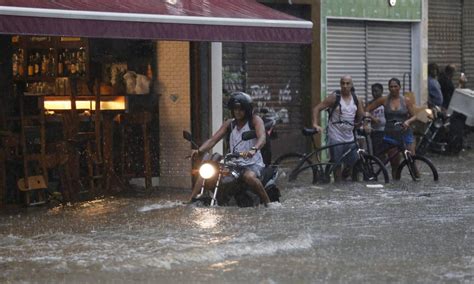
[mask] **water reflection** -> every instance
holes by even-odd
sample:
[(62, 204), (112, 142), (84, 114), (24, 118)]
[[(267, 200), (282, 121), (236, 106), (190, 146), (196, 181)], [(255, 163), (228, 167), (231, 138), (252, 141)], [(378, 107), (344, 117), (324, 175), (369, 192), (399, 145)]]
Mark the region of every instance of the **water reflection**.
[(204, 208), (197, 208), (195, 213), (193, 215), (193, 222), (201, 228), (204, 229), (210, 229), (215, 228), (218, 224), (221, 218), (221, 216), (218, 211), (219, 210)]

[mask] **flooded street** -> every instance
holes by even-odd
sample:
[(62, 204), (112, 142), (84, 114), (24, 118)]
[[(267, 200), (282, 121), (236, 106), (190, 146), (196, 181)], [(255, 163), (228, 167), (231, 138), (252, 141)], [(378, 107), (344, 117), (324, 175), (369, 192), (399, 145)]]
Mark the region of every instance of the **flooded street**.
[(0, 215), (0, 282), (50, 283), (55, 282), (75, 283), (92, 282), (118, 283), (125, 282), (240, 282), (263, 283), (318, 282), (452, 282), (474, 283), (474, 178), (472, 169), (474, 154), (472, 150), (457, 157), (431, 156), (440, 174), (440, 182), (406, 183), (392, 183), (381, 188), (369, 188), (363, 183), (347, 183), (313, 186), (293, 184), (282, 190), (282, 204), (273, 204), (268, 208), (206, 208), (181, 204), (189, 192), (163, 191), (151, 198), (117, 197), (49, 209), (43, 208), (31, 208), (26, 211), (5, 212)]

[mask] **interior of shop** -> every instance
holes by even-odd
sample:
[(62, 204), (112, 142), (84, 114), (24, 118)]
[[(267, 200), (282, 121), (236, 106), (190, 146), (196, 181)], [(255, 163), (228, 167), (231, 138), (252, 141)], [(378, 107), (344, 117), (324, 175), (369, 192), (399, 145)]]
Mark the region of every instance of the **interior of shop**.
[(130, 187), (129, 183), (132, 178), (143, 178), (146, 182), (142, 193), (150, 193), (152, 189), (151, 178), (159, 173), (158, 154), (158, 96), (155, 91), (156, 65), (156, 42), (143, 40), (99, 39), (94, 38), (8, 35), (0, 36), (3, 62), (0, 66), (1, 85), (0, 124), (0, 204), (9, 203), (31, 205), (42, 204), (51, 199), (56, 199), (61, 202), (73, 202), (118, 192)]

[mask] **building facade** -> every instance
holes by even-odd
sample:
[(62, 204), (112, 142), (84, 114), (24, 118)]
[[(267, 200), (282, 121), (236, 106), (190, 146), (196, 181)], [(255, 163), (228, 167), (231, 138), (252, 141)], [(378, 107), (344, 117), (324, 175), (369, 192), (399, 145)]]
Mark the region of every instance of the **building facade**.
[(466, 88), (474, 88), (473, 78), (474, 76), (474, 1), (468, 0), (456, 0), (450, 1), (434, 0), (430, 0), (428, 5), (429, 7), (429, 53), (428, 51), (429, 62), (437, 63), (441, 69), (450, 64), (455, 64), (457, 71), (455, 75), (456, 81), (459, 76), (460, 72), (465, 72), (468, 79)]
[(424, 43), (426, 39), (424, 35), (424, 25), (423, 4), (422, 0), (398, 1), (371, 1), (367, 0), (353, 1), (340, 1), (321, 1), (321, 92), (322, 98), (339, 88), (339, 80), (342, 75), (347, 74), (353, 77), (354, 85), (357, 95), (364, 98), (366, 102), (371, 100), (370, 86), (375, 83), (381, 83), (384, 87), (384, 94), (388, 93), (387, 86), (388, 80), (393, 77), (399, 78), (402, 83), (403, 90), (413, 92), (419, 104), (425, 102), (426, 94), (423, 87), (426, 80), (423, 75), (423, 68), (426, 64)]

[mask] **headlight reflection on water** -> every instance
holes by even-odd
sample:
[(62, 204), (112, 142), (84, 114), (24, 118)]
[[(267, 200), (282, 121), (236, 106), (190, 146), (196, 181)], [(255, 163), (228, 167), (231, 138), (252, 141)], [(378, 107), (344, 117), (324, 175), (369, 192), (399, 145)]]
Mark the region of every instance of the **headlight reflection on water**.
[(197, 210), (195, 215), (194, 218), (194, 223), (198, 225), (200, 228), (205, 229), (211, 229), (215, 227), (216, 227), (219, 222), (221, 217), (219, 213), (214, 210), (210, 211), (211, 210)]

